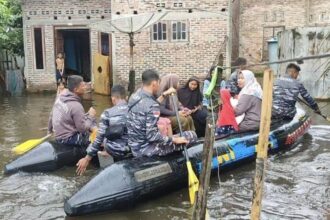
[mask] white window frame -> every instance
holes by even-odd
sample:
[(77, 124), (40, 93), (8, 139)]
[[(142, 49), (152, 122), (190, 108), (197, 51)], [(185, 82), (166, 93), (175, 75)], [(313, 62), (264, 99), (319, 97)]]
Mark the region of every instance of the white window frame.
[[(169, 40), (168, 22), (164, 21), (166, 22), (159, 21), (161, 22), (158, 22), (152, 25), (151, 30), (151, 36), (152, 42), (168, 42)], [(162, 39), (159, 39), (158, 32), (159, 29), (158, 25), (161, 24), (162, 29), (161, 36), (162, 34)], [(154, 28), (154, 25), (157, 25), (157, 29), (155, 32)], [(157, 39), (154, 39), (154, 34), (157, 34)], [(164, 24), (166, 25), (165, 30), (164, 30), (163, 26)], [(166, 35), (166, 39), (163, 38), (164, 34)]]
[[(188, 22), (186, 21), (171, 21), (171, 41), (176, 42), (187, 42), (188, 40)], [(181, 39), (178, 39), (178, 24), (181, 23)], [(185, 26), (185, 31), (182, 30), (182, 24), (186, 25)], [(182, 33), (185, 33), (185, 39), (182, 39)], [(173, 25), (176, 24), (176, 30), (174, 30)], [(173, 34), (176, 33), (176, 39), (174, 39)]]
[[(166, 24), (165, 35), (166, 33), (166, 37), (165, 41), (164, 39), (159, 40), (158, 33), (158, 25), (156, 31), (154, 30), (154, 26), (155, 24), (151, 26), (151, 42), (159, 43), (166, 42), (171, 42), (175, 43), (182, 42), (188, 42), (189, 40), (189, 21), (187, 20), (174, 20), (172, 21), (161, 21), (157, 23), (156, 22), (157, 26), (159, 23), (164, 24)], [(181, 26), (181, 39), (177, 39), (179, 38), (174, 39), (173, 34), (174, 33), (178, 34), (178, 23), (185, 24), (185, 31), (183, 31)], [(184, 32), (185, 34), (185, 39), (182, 39), (182, 33)], [(157, 39), (154, 39), (154, 34), (156, 33), (157, 35)], [(173, 29), (173, 25), (176, 24), (176, 30)]]

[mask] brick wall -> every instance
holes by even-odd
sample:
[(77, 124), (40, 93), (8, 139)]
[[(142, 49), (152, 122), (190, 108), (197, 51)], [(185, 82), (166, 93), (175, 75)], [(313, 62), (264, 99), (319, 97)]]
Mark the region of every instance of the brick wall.
[(324, 0), (310, 0), (310, 6), (308, 18), (309, 26), (329, 26), (330, 22), (330, 10), (329, 12), (330, 5), (330, 1)]
[[(267, 43), (264, 41), (272, 35), (270, 27), (283, 26), (287, 29), (290, 29), (298, 27), (322, 25), (329, 25), (330, 21), (330, 12), (326, 9), (330, 8), (330, 1), (326, 0), (240, 0), (241, 4), (240, 21), (240, 36), (239, 40), (240, 44), (240, 56), (247, 58), (249, 63), (258, 63), (264, 60), (267, 60), (266, 47)], [(254, 71), (261, 71), (263, 67), (255, 67)], [(278, 27), (275, 32), (279, 31), (280, 27)]]
[[(189, 31), (187, 42), (154, 42), (151, 38), (151, 28), (147, 28), (140, 33), (135, 34), (134, 61), (134, 67), (136, 71), (136, 80), (138, 85), (142, 71), (148, 68), (153, 68), (159, 71), (160, 74), (170, 73), (174, 73), (179, 75), (182, 81), (187, 80), (190, 76), (204, 74), (208, 71), (214, 60), (225, 38), (226, 30), (226, 18), (218, 19), (214, 18), (202, 19), (195, 19), (188, 21)], [(165, 3), (165, 8), (173, 8), (174, 2), (182, 2), (184, 8), (196, 8), (220, 12), (221, 9), (226, 8), (226, 0), (205, 0), (203, 1), (148, 1), (148, 4), (138, 1), (130, 1), (131, 5), (121, 1), (113, 1), (112, 9), (113, 13), (119, 12), (124, 13), (132, 13), (135, 9), (139, 13), (158, 10), (155, 6), (158, 3)], [(115, 81), (123, 84), (128, 82), (129, 62), (129, 38), (127, 34), (122, 34), (114, 33), (115, 46), (114, 67)], [(223, 45), (222, 53), (225, 53), (225, 45)]]
[(266, 47), (266, 41), (272, 34), (272, 27), (279, 26), (283, 26), (288, 29), (298, 26), (304, 26), (305, 22), (305, 5), (304, 1), (298, 0), (241, 0), (240, 29), (240, 56), (247, 58), (249, 63), (258, 63), (263, 60), (267, 60)]
[[(111, 11), (111, 5), (109, 0), (72, 0), (68, 1), (40, 0), (23, 0), (22, 3), (23, 12), (24, 34), (25, 61), (25, 75), (27, 79), (27, 87), (29, 91), (52, 90), (56, 89), (55, 76), (55, 57), (54, 34), (54, 27), (73, 28), (88, 28), (87, 25), (92, 22), (102, 20), (101, 16), (105, 19), (110, 19)], [(35, 68), (34, 43), (34, 36), (33, 32), (35, 27), (41, 27), (43, 35), (44, 63), (44, 69), (40, 70)], [(91, 30), (90, 35), (91, 55), (98, 51), (99, 44), (98, 39), (98, 32)], [(90, 19), (86, 19), (88, 15)]]

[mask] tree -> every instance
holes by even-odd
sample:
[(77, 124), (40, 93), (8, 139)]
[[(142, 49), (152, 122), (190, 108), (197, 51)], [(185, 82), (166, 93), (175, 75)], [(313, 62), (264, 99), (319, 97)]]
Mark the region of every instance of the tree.
[(24, 55), (23, 36), (23, 32), (22, 11), (20, 3), (20, 0), (0, 0), (0, 48), (8, 51), (12, 55), (17, 55), (22, 56)]

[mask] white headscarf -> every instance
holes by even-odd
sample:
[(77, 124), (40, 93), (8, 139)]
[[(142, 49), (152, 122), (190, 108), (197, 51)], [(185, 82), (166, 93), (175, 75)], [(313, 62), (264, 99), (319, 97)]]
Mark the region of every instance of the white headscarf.
[(251, 95), (256, 97), (260, 99), (262, 99), (262, 96), (263, 92), (260, 85), (257, 81), (254, 75), (254, 73), (249, 70), (244, 70), (240, 72), (242, 72), (245, 82), (245, 84), (241, 91), (240, 90), (239, 96), (243, 95), (243, 94), (247, 95)]

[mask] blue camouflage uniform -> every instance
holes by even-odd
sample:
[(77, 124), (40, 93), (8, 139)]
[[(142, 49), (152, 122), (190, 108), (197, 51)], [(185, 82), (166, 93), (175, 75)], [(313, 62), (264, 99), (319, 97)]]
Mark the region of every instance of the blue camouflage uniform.
[[(131, 96), (128, 105), (129, 109), (128, 114), (127, 124), (128, 134), (128, 144), (131, 149), (133, 156), (137, 157), (144, 156), (163, 156), (173, 152), (181, 150), (180, 146), (173, 144), (172, 137), (162, 136), (158, 129), (157, 124), (160, 114), (160, 105), (156, 99), (153, 95), (141, 89)], [(197, 136), (195, 132), (191, 131), (183, 132), (183, 136), (191, 143), (197, 140)]]
[(319, 109), (318, 105), (315, 101), (310, 95), (305, 88), (302, 83), (297, 80), (290, 77), (290, 76), (286, 75), (286, 76), (281, 77), (275, 81), (273, 89), (273, 96), (272, 119), (291, 119), (295, 116), (296, 112), (295, 106), (299, 93), (307, 102), (315, 111)]
[[(128, 138), (126, 124), (128, 108), (126, 101), (122, 101), (115, 106), (104, 111), (101, 116), (100, 119), (97, 136), (95, 140), (92, 145), (87, 148), (87, 155), (94, 157), (101, 148), (101, 144), (104, 142), (105, 150), (116, 159), (124, 158), (130, 151), (130, 150), (127, 144), (127, 140)], [(113, 130), (117, 130), (118, 135), (113, 134)], [(112, 131), (112, 134), (110, 136), (109, 131)]]

